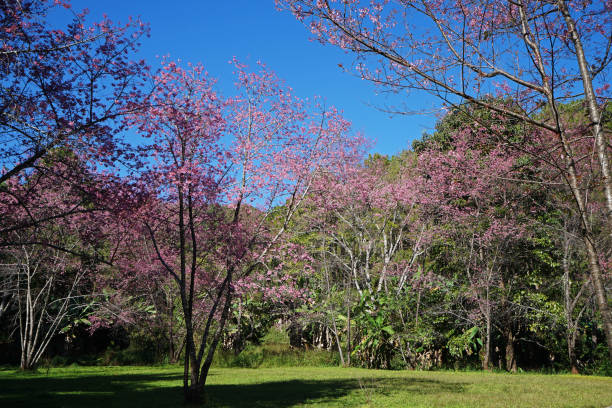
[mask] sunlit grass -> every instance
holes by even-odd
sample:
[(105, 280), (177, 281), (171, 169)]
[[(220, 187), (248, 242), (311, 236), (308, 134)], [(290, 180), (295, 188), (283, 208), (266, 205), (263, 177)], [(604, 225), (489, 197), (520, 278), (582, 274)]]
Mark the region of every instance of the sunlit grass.
[[(442, 372), (386, 371), (321, 367), (288, 367), (251, 369), (219, 368), (211, 370), (207, 386), (209, 406), (222, 407), (484, 407), (606, 407), (612, 405), (612, 378), (560, 375), (483, 373), (479, 372)], [(111, 407), (179, 407), (182, 401), (181, 388), (182, 369), (178, 367), (67, 367), (40, 370), (36, 373), (22, 373), (15, 371), (0, 371), (0, 407), (78, 407), (82, 408)]]

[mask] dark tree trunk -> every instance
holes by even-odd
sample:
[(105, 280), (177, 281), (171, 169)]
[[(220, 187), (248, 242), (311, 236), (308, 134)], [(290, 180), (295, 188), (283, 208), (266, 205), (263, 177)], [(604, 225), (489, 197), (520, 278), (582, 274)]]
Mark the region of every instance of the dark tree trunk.
[(347, 310), (347, 347), (346, 345), (347, 351), (347, 360), (346, 362), (347, 366), (351, 366), (351, 355), (352, 351), (351, 348), (351, 312), (350, 295), (350, 291), (349, 293), (349, 302)]
[(573, 335), (569, 335), (568, 338), (568, 355), (572, 374), (579, 374), (579, 371), (577, 367), (577, 361), (575, 351), (576, 336), (575, 333)]
[(206, 402), (205, 399), (204, 385), (197, 383), (191, 383), (185, 391), (184, 396), (184, 401), (186, 405), (198, 405)]
[(490, 370), (490, 364), (491, 348), (490, 350), (491, 342), (491, 323), (490, 318), (491, 317), (487, 316), (486, 327), (486, 331), (483, 337), (483, 348), (481, 352), (482, 354), (482, 370)]
[(516, 373), (518, 368), (517, 367), (516, 355), (515, 344), (516, 339), (512, 331), (513, 330), (508, 329), (505, 334), (506, 334), (506, 348), (505, 352), (506, 362), (506, 370), (509, 372)]

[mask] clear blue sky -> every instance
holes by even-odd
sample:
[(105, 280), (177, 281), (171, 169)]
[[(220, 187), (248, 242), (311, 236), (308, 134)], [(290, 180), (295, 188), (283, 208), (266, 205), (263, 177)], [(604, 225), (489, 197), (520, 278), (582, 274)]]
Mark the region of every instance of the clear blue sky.
[(377, 94), (377, 89), (371, 84), (343, 71), (338, 64), (349, 66), (353, 57), (339, 49), (312, 41), (310, 32), (289, 13), (276, 10), (273, 0), (178, 0), (172, 1), (150, 0), (72, 0), (73, 7), (78, 10), (88, 8), (92, 19), (99, 20), (104, 12), (114, 21), (126, 21), (128, 16), (139, 16), (151, 25), (151, 37), (143, 40), (141, 54), (155, 67), (156, 57), (168, 54), (174, 59), (203, 64), (211, 75), (219, 80), (219, 90), (226, 95), (232, 94), (233, 68), (228, 62), (235, 56), (242, 62), (253, 66), (259, 59), (275, 72), (302, 98), (319, 95), (325, 98), (328, 105), (333, 105), (342, 110), (346, 118), (352, 122), (353, 128), (377, 143), (371, 151), (390, 155), (409, 147), (412, 140), (419, 138), (424, 131), (431, 131), (436, 119), (433, 115), (390, 116), (374, 107), (403, 103), (411, 110), (432, 109), (436, 101), (424, 94), (409, 94), (390, 96)]

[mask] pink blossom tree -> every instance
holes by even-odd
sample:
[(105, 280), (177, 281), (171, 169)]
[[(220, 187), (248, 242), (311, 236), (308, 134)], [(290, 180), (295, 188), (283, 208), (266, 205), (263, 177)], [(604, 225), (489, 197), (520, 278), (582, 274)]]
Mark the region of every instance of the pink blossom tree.
[(74, 321), (95, 298), (92, 284), (95, 273), (100, 271), (103, 263), (109, 263), (105, 251), (106, 225), (112, 217), (120, 213), (113, 201), (123, 200), (122, 209), (127, 198), (123, 184), (112, 177), (98, 177), (79, 164), (75, 157), (67, 154), (58, 163), (53, 157), (62, 152), (53, 152), (46, 157), (43, 171), (34, 170), (26, 177), (22, 175), (16, 176), (5, 182), (0, 193), (0, 211), (5, 215), (0, 230), (0, 256), (10, 264), (2, 278), (9, 286), (16, 309), (14, 319), (17, 323), (22, 353), (21, 369), (31, 369), (37, 365), (51, 341), (65, 325)]
[(28, 1), (2, 3), (2, 33), (0, 37), (0, 62), (3, 74), (0, 96), (2, 107), (0, 118), (2, 133), (0, 156), (3, 169), (0, 178), (2, 182), (35, 165), (53, 149), (68, 146), (85, 157), (94, 157), (109, 164), (121, 153), (118, 142), (114, 137), (119, 129), (116, 119), (138, 107), (146, 66), (144, 61), (130, 61), (129, 56), (135, 51), (141, 37), (147, 33), (147, 27), (137, 19), (124, 24), (117, 24), (106, 18), (87, 27), (84, 21), (88, 12), (73, 13), (73, 19), (65, 28), (53, 27), (47, 16), (71, 5), (66, 1)]
[[(311, 198), (313, 207), (312, 224), (321, 228), (322, 233), (328, 237), (333, 244), (341, 248), (346, 259), (337, 259), (350, 276), (357, 291), (362, 295), (364, 291), (371, 293), (393, 290), (400, 292), (405, 283), (407, 271), (412, 267), (426, 245), (427, 237), (425, 229), (426, 217), (419, 217), (418, 211), (419, 189), (415, 175), (409, 164), (402, 168), (403, 175), (391, 175), (382, 158), (372, 158), (366, 166), (346, 167), (341, 174), (327, 175), (317, 180), (316, 193)], [(412, 256), (409, 263), (396, 282), (392, 283), (388, 280), (394, 273), (390, 269), (398, 251), (411, 247)], [(338, 253), (329, 252), (329, 256), (337, 257)], [(397, 283), (398, 287), (391, 287)]]
[[(467, 310), (463, 317), (479, 327), (482, 340), (482, 369), (490, 369), (491, 345), (492, 333), (497, 323), (495, 319), (496, 309), (507, 307), (506, 290), (513, 274), (521, 273), (506, 255), (516, 243), (524, 239), (527, 234), (528, 219), (525, 215), (525, 206), (528, 190), (517, 183), (522, 177), (516, 151), (505, 149), (503, 145), (491, 144), (486, 130), (467, 124), (465, 128), (459, 130), (452, 135), (452, 149), (444, 150), (434, 145), (420, 154), (418, 168), (424, 178), (421, 203), (435, 213), (438, 226), (434, 235), (450, 240), (453, 244), (449, 250), (447, 262), (455, 262), (466, 271), (464, 277), (467, 291), (464, 296), (468, 304), (475, 305), (475, 310)], [(509, 369), (516, 370), (514, 355), (514, 338), (509, 333), (507, 354)], [(510, 327), (500, 327), (501, 332)]]
[[(361, 153), (362, 139), (349, 137), (349, 124), (332, 108), (325, 109), (318, 100), (311, 103), (299, 99), (271, 72), (261, 65), (257, 72), (249, 72), (244, 65), (234, 62), (237, 70), (237, 96), (222, 100), (213, 89), (213, 83), (199, 65), (183, 69), (175, 63), (166, 63), (154, 80), (156, 86), (148, 109), (132, 118), (133, 123), (151, 143), (142, 151), (149, 151), (152, 159), (139, 183), (152, 195), (135, 216), (155, 250), (154, 263), (158, 263), (178, 286), (186, 329), (184, 387), (185, 401), (200, 401), (214, 353), (222, 337), (238, 284), (261, 268), (270, 251), (283, 239), (292, 218), (308, 193), (316, 175), (325, 169), (357, 160)], [(205, 310), (202, 326), (197, 333), (194, 317), (196, 299)]]
[[(92, 313), (89, 318), (91, 323), (90, 332), (94, 332), (100, 328), (119, 327), (138, 333), (143, 333), (147, 340), (155, 343), (158, 358), (166, 354), (170, 363), (178, 363), (185, 347), (185, 335), (178, 287), (159, 262), (153, 244), (137, 218), (129, 211), (105, 224), (106, 232), (105, 237), (106, 247), (109, 254), (108, 261), (112, 266), (111, 273), (103, 273), (96, 275), (94, 282), (97, 289), (102, 294), (96, 297)], [(196, 304), (193, 320), (196, 328), (201, 326), (203, 305)], [(164, 239), (160, 230), (157, 242), (161, 245), (173, 238)], [(165, 253), (172, 249), (164, 249)]]
[[(18, 232), (54, 224), (65, 218), (76, 227), (86, 229), (82, 219), (90, 217), (93, 232), (101, 223), (107, 203), (114, 207), (125, 200), (116, 200), (113, 204), (114, 189), (119, 195), (128, 192), (114, 175), (119, 164), (131, 154), (119, 136), (124, 127), (121, 118), (139, 108), (147, 67), (144, 61), (134, 61), (130, 59), (149, 28), (139, 20), (129, 20), (126, 24), (115, 23), (105, 16), (101, 21), (86, 25), (87, 11), (75, 12), (67, 1), (27, 0), (4, 2), (0, 6), (0, 65), (2, 72), (0, 83), (0, 212), (3, 221), (0, 230), (0, 246), (21, 245), (23, 240), (15, 241)], [(52, 22), (51, 15), (68, 15), (69, 21), (63, 28)], [(30, 237), (30, 241), (42, 241), (32, 234), (20, 234)]]
[[(355, 306), (353, 292), (357, 293), (356, 299), (365, 299), (377, 302), (384, 299), (395, 299), (405, 295), (410, 286), (411, 279), (417, 269), (418, 261), (424, 253), (429, 241), (428, 215), (422, 212), (419, 203), (420, 192), (418, 175), (415, 171), (412, 156), (403, 157), (398, 175), (392, 172), (390, 162), (382, 156), (373, 156), (367, 160), (365, 165), (347, 166), (338, 173), (323, 175), (316, 181), (305, 218), (310, 230), (318, 234), (314, 244), (319, 266), (322, 292), (328, 310), (318, 311), (319, 319), (333, 334), (342, 362), (350, 362), (351, 344), (350, 310)], [(336, 293), (332, 293), (332, 286), (338, 290), (341, 284), (344, 288), (345, 300), (339, 304)], [(346, 331), (346, 357), (344, 357), (340, 340), (340, 331)], [(384, 357), (380, 360), (376, 355), (371, 360), (388, 364)]]

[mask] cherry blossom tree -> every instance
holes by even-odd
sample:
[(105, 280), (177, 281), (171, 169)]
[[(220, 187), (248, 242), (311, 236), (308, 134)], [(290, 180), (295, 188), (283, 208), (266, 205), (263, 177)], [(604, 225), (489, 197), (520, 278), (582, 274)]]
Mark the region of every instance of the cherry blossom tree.
[(46, 156), (44, 171), (33, 170), (27, 177), (17, 176), (5, 182), (0, 193), (0, 211), (5, 215), (0, 232), (0, 255), (12, 267), (5, 269), (2, 279), (12, 294), (14, 318), (18, 329), (22, 354), (21, 369), (33, 369), (44, 354), (50, 342), (66, 324), (77, 318), (95, 296), (91, 284), (94, 273), (99, 271), (101, 262), (108, 263), (104, 242), (106, 225), (109, 221), (113, 206), (107, 204), (119, 197), (124, 198), (122, 183), (112, 184), (113, 178), (98, 178), (80, 165), (74, 156), (66, 155), (58, 162), (53, 160), (58, 151)]
[[(19, 234), (35, 229), (44, 230), (60, 224), (72, 231), (88, 243), (101, 241), (105, 234), (105, 224), (119, 213), (127, 211), (137, 200), (136, 191), (115, 175), (94, 172), (69, 150), (55, 150), (47, 155), (44, 161), (29, 173), (16, 176), (2, 184), (0, 188), (0, 212), (3, 216), (3, 223), (0, 227), (0, 248), (21, 247), (21, 245), (44, 245), (61, 250), (61, 240), (56, 242), (52, 234)], [(106, 256), (97, 250), (96, 254), (87, 254), (101, 261), (109, 262)], [(65, 249), (74, 255), (79, 255), (78, 248)]]
[[(428, 214), (421, 213), (419, 179), (413, 165), (414, 157), (408, 156), (403, 158), (406, 163), (399, 164), (399, 172), (393, 173), (390, 160), (380, 156), (372, 156), (362, 165), (343, 168), (342, 173), (324, 174), (315, 182), (313, 194), (309, 198), (306, 214), (303, 222), (308, 224), (307, 230), (317, 235), (313, 244), (320, 271), (320, 293), (325, 295), (321, 302), (325, 302), (328, 310), (318, 310), (314, 315), (326, 329), (334, 334), (336, 345), (343, 361), (350, 361), (351, 337), (349, 322), (351, 311), (355, 306), (350, 300), (354, 291), (365, 307), (357, 308), (366, 315), (361, 316), (353, 315), (363, 323), (367, 323), (367, 315), (380, 306), (405, 295), (420, 259), (429, 243)], [(385, 355), (375, 356), (376, 350), (362, 350), (369, 366), (388, 366), (389, 362)], [(347, 333), (347, 358), (343, 356), (340, 341), (340, 318)], [(341, 301), (331, 288), (344, 288), (345, 299)], [(384, 337), (388, 334), (374, 326), (369, 328)], [(355, 330), (369, 330), (358, 325)], [(374, 307), (368, 302), (381, 303)], [(372, 337), (365, 334), (362, 339)]]
[[(327, 254), (331, 257), (344, 257), (337, 260), (351, 277), (356, 290), (362, 295), (364, 291), (371, 293), (393, 290), (400, 293), (406, 280), (408, 271), (414, 266), (416, 260), (426, 246), (427, 236), (425, 229), (426, 217), (420, 217), (418, 211), (419, 187), (413, 169), (408, 165), (402, 169), (403, 175), (391, 175), (383, 158), (372, 158), (365, 167), (361, 165), (354, 168), (346, 168), (342, 174), (324, 176), (317, 180), (316, 192), (311, 199), (314, 211), (311, 220), (312, 226), (318, 227), (333, 245), (343, 249), (340, 253), (332, 251)], [(396, 271), (391, 271), (396, 253), (409, 248), (412, 254), (408, 264), (392, 284), (389, 280)]]
[[(28, 243), (14, 241), (19, 236), (28, 236), (31, 244), (56, 245), (47, 239), (45, 243), (35, 235), (17, 232), (55, 224), (65, 218), (79, 229), (89, 225), (97, 231), (108, 205), (115, 208), (128, 201), (110, 199), (116, 192), (120, 195), (128, 191), (114, 174), (120, 164), (132, 154), (120, 138), (120, 132), (126, 127), (121, 118), (139, 108), (141, 104), (145, 74), (148, 68), (144, 62), (131, 60), (141, 38), (147, 34), (148, 28), (139, 20), (129, 20), (126, 24), (115, 23), (105, 16), (101, 21), (86, 25), (87, 11), (75, 12), (68, 1), (24, 0), (1, 3), (0, 64), (2, 75), (0, 86), (0, 211), (3, 221), (0, 227), (0, 246), (22, 245)], [(68, 16), (68, 22), (64, 28), (52, 22), (51, 16)], [(89, 224), (80, 223), (88, 216), (93, 223)]]
[(139, 39), (147, 33), (147, 27), (138, 20), (131, 20), (126, 24), (116, 24), (107, 18), (88, 27), (84, 21), (88, 12), (72, 13), (73, 19), (65, 28), (55, 27), (50, 23), (48, 15), (64, 8), (68, 14), (71, 8), (69, 2), (39, 1), (27, 1), (2, 2), (2, 33), (0, 37), (0, 65), (3, 73), (0, 91), (1, 108), (0, 115), (1, 137), (0, 160), (3, 168), (0, 177), (0, 183), (34, 166), (53, 149), (68, 146), (83, 157), (92, 157), (110, 164), (119, 154), (119, 144), (115, 137), (119, 128), (117, 118), (137, 108), (146, 67), (144, 61), (130, 62), (129, 57), (136, 49)]
[[(105, 238), (109, 261), (112, 266), (111, 273), (97, 274), (94, 280), (96, 290), (100, 295), (96, 297), (89, 320), (91, 324), (88, 330), (92, 333), (102, 328), (122, 328), (134, 333), (143, 334), (145, 341), (149, 341), (156, 346), (157, 358), (166, 355), (171, 363), (179, 363), (185, 344), (185, 331), (181, 310), (179, 291), (172, 277), (168, 275), (157, 259), (155, 249), (148, 235), (130, 210), (105, 225), (107, 231)], [(203, 306), (198, 304), (195, 309), (193, 321), (196, 328), (201, 326)], [(160, 245), (167, 239), (161, 238), (161, 231), (157, 241)]]
[[(444, 150), (434, 144), (420, 154), (418, 168), (425, 180), (421, 191), (422, 205), (430, 207), (436, 214), (438, 228), (434, 234), (454, 242), (448, 250), (450, 257), (446, 262), (459, 264), (465, 270), (464, 279), (467, 291), (464, 296), (468, 303), (476, 307), (476, 317), (470, 315), (470, 310), (463, 316), (479, 327), (482, 339), (482, 369), (490, 369), (491, 345), (492, 333), (494, 329), (496, 309), (507, 307), (505, 288), (509, 285), (512, 274), (522, 273), (506, 254), (513, 253), (512, 246), (526, 237), (528, 220), (524, 213), (527, 190), (510, 180), (520, 180), (521, 174), (517, 166), (519, 157), (515, 151), (506, 149), (500, 144), (494, 145), (487, 137), (488, 131), (467, 124), (452, 135), (452, 149)], [(508, 353), (510, 361), (514, 358), (514, 339), (510, 337)]]
[[(0, 59), (3, 75), (0, 91), (2, 107), (0, 117), (2, 130), (0, 154), (0, 183), (35, 173), (39, 174), (55, 167), (46, 165), (43, 161), (47, 156), (54, 154), (54, 161), (61, 160), (62, 155), (53, 153), (63, 149), (71, 150), (65, 157), (78, 157), (78, 163), (92, 169), (97, 166), (112, 167), (124, 151), (117, 135), (121, 128), (120, 116), (137, 109), (143, 82), (143, 75), (147, 68), (144, 61), (130, 62), (129, 57), (136, 49), (139, 39), (147, 33), (147, 27), (138, 20), (130, 20), (126, 25), (116, 24), (106, 18), (87, 27), (84, 22), (88, 12), (73, 13), (69, 2), (47, 1), (17, 1), (2, 3), (2, 26)], [(53, 27), (48, 14), (63, 12), (72, 16), (72, 20), (65, 28)], [(31, 218), (30, 223), (50, 221), (49, 217), (39, 220)], [(55, 213), (53, 219), (69, 214)]]
[[(262, 267), (269, 253), (284, 237), (291, 219), (309, 191), (316, 174), (325, 169), (359, 160), (363, 139), (348, 137), (350, 126), (335, 109), (324, 107), (319, 101), (307, 102), (299, 99), (271, 72), (261, 65), (257, 72), (250, 72), (235, 60), (237, 96), (227, 99), (221, 99), (213, 89), (213, 84), (200, 65), (183, 68), (172, 62), (166, 63), (154, 80), (156, 86), (147, 110), (134, 116), (131, 121), (151, 143), (143, 151), (149, 152), (152, 159), (139, 182), (152, 195), (135, 216), (155, 250), (155, 260), (178, 285), (186, 330), (184, 388), (186, 402), (200, 400), (215, 351), (222, 337), (238, 284)], [(203, 323), (196, 334), (194, 313), (198, 306), (205, 309)]]

